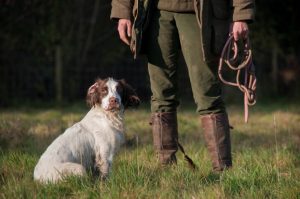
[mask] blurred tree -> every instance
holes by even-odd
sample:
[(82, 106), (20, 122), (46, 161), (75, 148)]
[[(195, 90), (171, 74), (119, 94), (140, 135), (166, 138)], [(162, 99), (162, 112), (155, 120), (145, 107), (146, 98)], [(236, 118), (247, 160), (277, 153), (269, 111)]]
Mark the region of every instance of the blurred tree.
[[(278, 0), (256, 0), (257, 7), (256, 14), (256, 21), (253, 25), (252, 36), (254, 47), (256, 51), (255, 55), (256, 61), (265, 68), (256, 67), (260, 70), (260, 81), (263, 81), (263, 85), (268, 85), (269, 80), (266, 76), (271, 76), (272, 84), (270, 85), (273, 91), (273, 94), (278, 94), (279, 85), (283, 83), (283, 79), (279, 79), (281, 71), (286, 67), (294, 67), (288, 65), (290, 56), (295, 57), (299, 60), (300, 50), (299, 44), (300, 40), (300, 28), (299, 24), (300, 14), (296, 9), (299, 8), (299, 1), (289, 0), (284, 1)], [(295, 75), (298, 73), (295, 69)], [(266, 93), (265, 89), (262, 93)]]
[[(134, 85), (142, 96), (149, 97), (149, 84), (144, 60), (138, 60), (134, 62), (127, 46), (120, 42), (115, 24), (109, 19), (111, 0), (67, 0), (63, 1), (55, 0), (50, 1), (34, 0), (21, 1), (13, 0), (0, 0), (0, 106), (37, 101), (60, 101), (76, 100), (83, 97), (87, 88), (97, 76), (102, 77), (112, 76), (118, 78), (124, 78)], [(265, 95), (269, 94), (286, 93), (296, 94), (300, 92), (290, 88), (300, 87), (298, 79), (300, 75), (299, 64), (300, 50), (299, 45), (300, 27), (298, 23), (300, 12), (298, 13), (299, 1), (291, 0), (257, 0), (257, 19), (251, 28), (251, 37), (255, 52), (254, 56), (259, 79), (260, 91)], [(190, 87), (186, 77), (187, 73), (180, 73), (183, 88)], [(188, 89), (183, 89), (183, 96), (187, 96)], [(274, 85), (272, 93), (267, 89)]]
[[(115, 63), (118, 58), (122, 57), (123, 46), (118, 45), (117, 37), (114, 34), (116, 30), (109, 18), (110, 8), (110, 1), (90, 0), (61, 1), (57, 0), (49, 1), (34, 0), (24, 1), (8, 1), (0, 1), (0, 36), (1, 44), (0, 48), (1, 80), (0, 92), (1, 96), (5, 96), (1, 104), (8, 104), (13, 103), (11, 99), (27, 98), (47, 100), (54, 99), (61, 101), (63, 97), (72, 98), (81, 97), (83, 93), (81, 84), (85, 86), (87, 78), (90, 82), (95, 78), (96, 74), (91, 78), (82, 76), (87, 72), (87, 65), (90, 69), (104, 65), (108, 65), (111, 63)], [(88, 66), (95, 64), (93, 67)]]

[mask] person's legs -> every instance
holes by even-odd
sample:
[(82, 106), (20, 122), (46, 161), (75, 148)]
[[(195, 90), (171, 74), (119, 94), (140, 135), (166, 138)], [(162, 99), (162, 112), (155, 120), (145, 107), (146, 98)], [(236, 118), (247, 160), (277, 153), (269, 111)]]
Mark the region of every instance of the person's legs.
[(177, 93), (177, 62), (179, 50), (179, 41), (177, 29), (174, 19), (174, 13), (165, 11), (156, 11), (153, 15), (147, 31), (146, 42), (147, 40), (146, 49), (148, 60), (148, 69), (150, 80), (152, 93), (151, 106), (152, 115), (151, 120), (153, 136), (153, 141), (155, 150), (158, 155), (159, 160), (162, 165), (176, 163), (176, 158), (175, 154), (178, 148), (177, 145), (178, 134), (177, 127), (177, 118), (176, 111), (179, 104)]
[(179, 43), (179, 39), (177, 29), (174, 18), (174, 13), (165, 11), (155, 11), (152, 17), (151, 21), (147, 30), (147, 45), (146, 49), (148, 61), (148, 70), (150, 79), (152, 95), (151, 100), (151, 108), (152, 112), (172, 112), (176, 111), (178, 105), (179, 105), (177, 89), (177, 61), (180, 47)]
[(203, 57), (202, 48), (200, 37), (200, 30), (194, 13), (177, 13), (175, 16), (176, 25), (177, 25), (179, 34), (180, 42), (183, 55), (188, 68), (188, 72), (195, 102), (197, 105), (197, 110), (200, 115), (215, 113), (225, 112), (225, 107), (221, 95), (221, 88), (220, 83), (217, 77), (217, 65), (218, 67), (217, 57), (213, 60), (209, 60), (206, 62), (203, 61)]
[(192, 88), (194, 98), (197, 105), (197, 110), (201, 116), (202, 125), (204, 132), (204, 136), (211, 158), (213, 165), (213, 169), (216, 171), (220, 171), (226, 168), (231, 167), (232, 163), (231, 151), (230, 134), (228, 118), (226, 113), (224, 104), (221, 95), (221, 86), (217, 76), (218, 56), (213, 60), (203, 61), (203, 57), (200, 33), (200, 29), (197, 23), (195, 14), (191, 13), (176, 13), (175, 19), (178, 30), (182, 52), (187, 65)]

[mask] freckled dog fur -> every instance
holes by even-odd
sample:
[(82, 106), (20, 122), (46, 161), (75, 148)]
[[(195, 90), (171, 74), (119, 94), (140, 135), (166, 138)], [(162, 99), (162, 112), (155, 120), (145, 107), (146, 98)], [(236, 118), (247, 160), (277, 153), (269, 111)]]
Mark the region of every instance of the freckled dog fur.
[(87, 96), (87, 102), (91, 109), (82, 120), (65, 130), (65, 132), (55, 139), (42, 155), (39, 160), (34, 170), (34, 179), (41, 182), (56, 182), (69, 175), (76, 175), (81, 176), (85, 175), (87, 171), (91, 171), (95, 174), (99, 174), (102, 179), (107, 178), (111, 170), (114, 155), (124, 141), (124, 126), (123, 122), (124, 110), (131, 106), (138, 106), (140, 101), (133, 89), (123, 80), (115, 80), (111, 78), (103, 79), (99, 79), (88, 89)]

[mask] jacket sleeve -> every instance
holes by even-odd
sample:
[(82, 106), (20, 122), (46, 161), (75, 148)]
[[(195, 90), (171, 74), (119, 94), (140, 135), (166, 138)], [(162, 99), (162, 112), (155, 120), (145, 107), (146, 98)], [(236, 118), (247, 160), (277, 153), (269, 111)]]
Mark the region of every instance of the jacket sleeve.
[(134, 1), (135, 0), (112, 0), (112, 6), (110, 18), (113, 19), (132, 19), (132, 12)]
[(232, 1), (233, 9), (233, 21), (246, 21), (251, 22), (254, 20), (255, 8), (255, 4), (254, 0), (234, 0)]

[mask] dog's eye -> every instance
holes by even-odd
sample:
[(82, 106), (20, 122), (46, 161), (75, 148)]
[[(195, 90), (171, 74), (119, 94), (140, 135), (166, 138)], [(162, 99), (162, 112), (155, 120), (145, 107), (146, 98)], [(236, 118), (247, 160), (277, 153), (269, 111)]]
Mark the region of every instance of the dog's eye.
[(117, 85), (116, 89), (119, 94), (122, 94), (123, 90), (123, 87), (121, 85)]
[(101, 92), (104, 93), (105, 93), (109, 90), (108, 89), (107, 87), (103, 87), (102, 89), (101, 87)]

